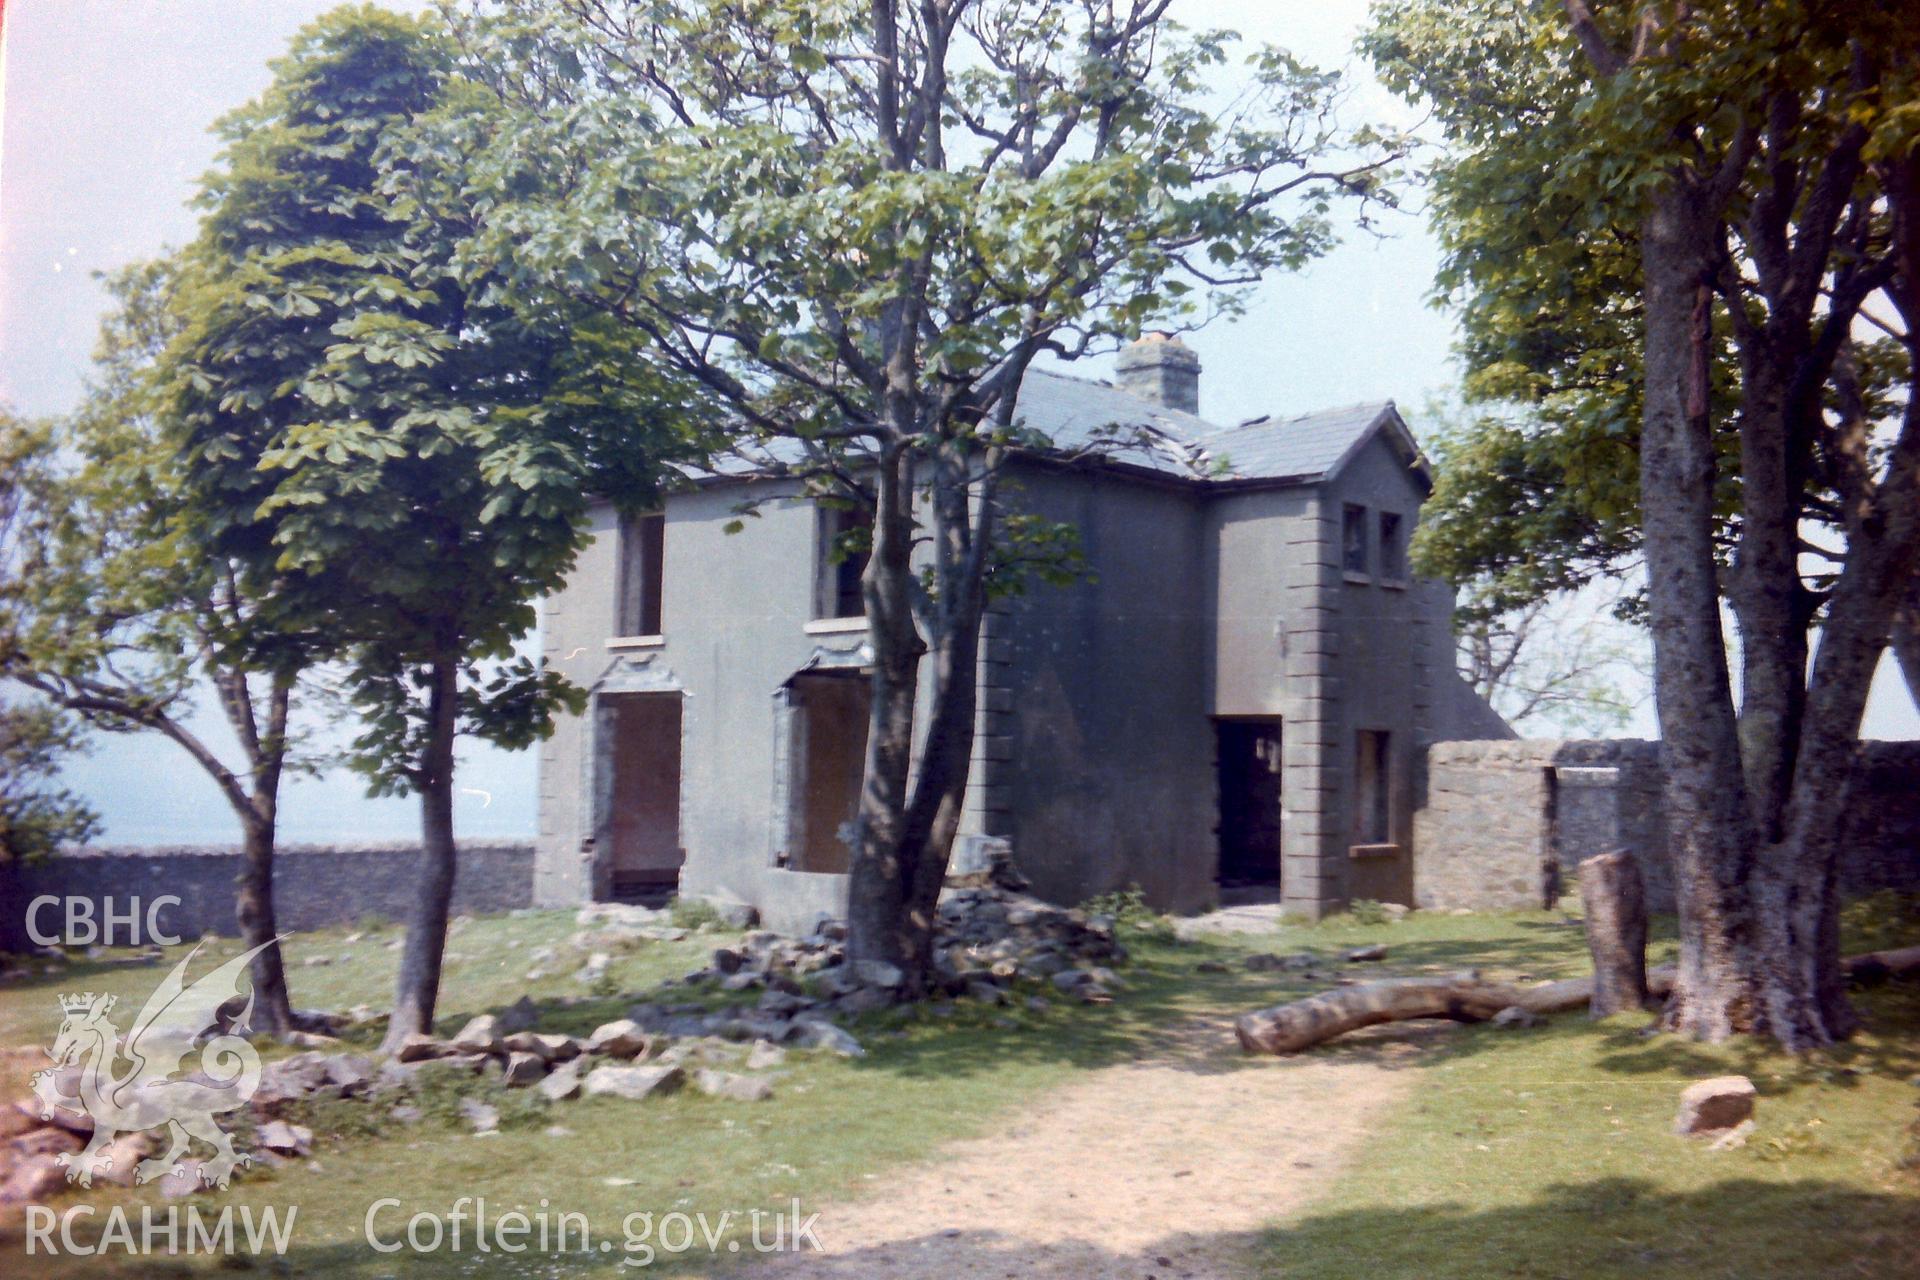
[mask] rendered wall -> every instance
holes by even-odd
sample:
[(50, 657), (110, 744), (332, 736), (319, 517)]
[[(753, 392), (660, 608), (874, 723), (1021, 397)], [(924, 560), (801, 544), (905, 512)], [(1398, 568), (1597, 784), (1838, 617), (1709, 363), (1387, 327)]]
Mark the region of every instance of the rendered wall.
[(1095, 472), (1022, 468), (1012, 480), (1019, 509), (1077, 527), (1090, 574), (1067, 586), (1036, 583), (1005, 602), (988, 626), (988, 676), (996, 727), (983, 746), (1001, 757), (995, 763), (1001, 800), (987, 833), (1009, 837), (1017, 863), (1042, 895), (1067, 903), (1136, 883), (1156, 905), (1180, 911), (1211, 901), (1215, 860), (1214, 742), (1207, 706), (1211, 601), (1206, 584), (1203, 508), (1191, 491)]
[[(788, 829), (784, 741), (786, 681), (822, 656), (853, 662), (866, 637), (858, 624), (822, 630), (813, 618), (816, 508), (777, 486), (718, 487), (677, 494), (669, 501), (665, 526), (661, 638), (644, 646), (613, 637), (617, 518), (609, 506), (596, 510), (593, 542), (564, 590), (546, 602), (543, 627), (547, 659), (598, 698), (636, 691), (676, 691), (682, 696), (681, 843), (686, 851), (680, 889), (690, 895), (754, 904), (775, 928), (805, 928), (820, 914), (844, 915), (845, 877), (793, 871), (775, 865)], [(591, 712), (564, 720), (540, 753), (541, 829), (536, 896), (544, 905), (581, 901), (605, 892), (603, 842), (612, 742)], [(748, 494), (770, 497), (736, 534), (725, 532)]]

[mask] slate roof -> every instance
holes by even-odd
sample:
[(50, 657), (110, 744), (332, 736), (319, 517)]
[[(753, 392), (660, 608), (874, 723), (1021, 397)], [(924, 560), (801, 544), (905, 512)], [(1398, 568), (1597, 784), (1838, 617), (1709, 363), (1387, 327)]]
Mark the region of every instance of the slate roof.
[[(1336, 471), (1377, 430), (1386, 429), (1400, 442), (1403, 454), (1425, 474), (1418, 448), (1392, 401), (1367, 402), (1290, 418), (1260, 418), (1229, 428), (1134, 395), (1108, 383), (1032, 369), (1023, 383), (1018, 409), (1020, 424), (1049, 438), (1053, 456), (1098, 457), (1103, 462), (1151, 471), (1172, 478), (1197, 481), (1312, 483)], [(752, 452), (769, 463), (797, 464), (803, 455), (796, 443), (779, 439)], [(760, 469), (745, 458), (718, 461), (715, 474), (740, 478)]]
[(1129, 433), (1122, 438), (1150, 440), (1149, 447), (1133, 446), (1105, 451), (1107, 459), (1190, 479), (1313, 482), (1333, 473), (1378, 429), (1389, 429), (1402, 441), (1410, 458), (1418, 458), (1418, 449), (1392, 401), (1367, 402), (1290, 418), (1263, 417), (1231, 428), (1137, 397), (1112, 385), (1038, 370), (1028, 373), (1018, 407), (1023, 422), (1051, 438), (1056, 452), (1073, 453), (1096, 443), (1116, 425)]
[(1392, 401), (1365, 402), (1284, 419), (1262, 418), (1205, 437), (1205, 448), (1227, 460), (1231, 475), (1244, 478), (1314, 480), (1334, 472), (1378, 428), (1389, 427), (1407, 431)]

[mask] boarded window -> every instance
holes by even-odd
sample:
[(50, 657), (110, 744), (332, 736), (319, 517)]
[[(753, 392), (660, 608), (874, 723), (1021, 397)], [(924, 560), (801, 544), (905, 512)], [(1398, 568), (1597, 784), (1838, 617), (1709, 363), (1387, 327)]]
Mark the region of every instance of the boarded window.
[(1345, 505), (1343, 512), (1343, 569), (1349, 573), (1364, 575), (1369, 573), (1367, 514), (1365, 506)]
[(1390, 733), (1383, 731), (1360, 730), (1356, 734), (1356, 756), (1354, 776), (1355, 815), (1353, 844), (1385, 844), (1391, 842), (1390, 767)]
[(863, 617), (865, 610), (861, 581), (870, 557), (871, 531), (861, 511), (821, 507), (816, 616), (829, 619)]
[(870, 701), (870, 683), (864, 672), (833, 675), (800, 675), (791, 682), (795, 740), (791, 764), (792, 842), (786, 864), (797, 871), (841, 873), (847, 872), (864, 771)]
[(1403, 517), (1398, 513), (1382, 511), (1379, 517), (1379, 541), (1382, 579), (1391, 582), (1403, 582), (1408, 580), (1407, 548), (1404, 533)]
[(648, 636), (662, 634), (661, 604), (664, 560), (664, 515), (659, 513), (621, 517), (619, 548), (619, 591), (617, 629), (620, 636)]

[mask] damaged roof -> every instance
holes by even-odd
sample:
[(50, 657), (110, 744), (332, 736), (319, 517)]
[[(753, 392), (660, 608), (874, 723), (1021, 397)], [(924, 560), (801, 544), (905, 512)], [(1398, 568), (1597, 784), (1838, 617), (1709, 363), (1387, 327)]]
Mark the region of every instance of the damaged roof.
[(1036, 370), (1028, 373), (1017, 408), (1022, 422), (1052, 439), (1055, 452), (1072, 454), (1095, 447), (1118, 427), (1128, 445), (1102, 451), (1103, 459), (1193, 480), (1314, 483), (1338, 471), (1377, 432), (1386, 431), (1405, 461), (1426, 483), (1430, 478), (1424, 457), (1392, 400), (1369, 402), (1288, 418), (1262, 417), (1228, 428), (1132, 394), (1110, 384)]
[[(1018, 401), (1018, 422), (1052, 442), (1045, 453), (1057, 458), (1144, 470), (1173, 479), (1224, 484), (1314, 483), (1337, 472), (1378, 432), (1384, 432), (1423, 485), (1431, 484), (1427, 461), (1392, 401), (1367, 402), (1289, 418), (1261, 417), (1230, 428), (1138, 396), (1106, 382), (1077, 378), (1043, 370), (1029, 370)], [(781, 439), (750, 447), (746, 455), (716, 460), (712, 471), (691, 473), (697, 478), (744, 478), (770, 467), (799, 465), (805, 454), (797, 441)]]

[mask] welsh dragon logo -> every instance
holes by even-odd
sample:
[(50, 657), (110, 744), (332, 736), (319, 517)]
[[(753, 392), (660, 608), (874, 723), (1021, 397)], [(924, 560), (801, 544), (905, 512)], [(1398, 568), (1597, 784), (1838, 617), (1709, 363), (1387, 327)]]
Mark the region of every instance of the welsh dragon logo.
[[(91, 993), (59, 997), (65, 1017), (50, 1053), (55, 1067), (34, 1074), (32, 1086), (44, 1119), (52, 1119), (55, 1106), (85, 1113), (95, 1123), (91, 1140), (81, 1153), (60, 1155), (68, 1180), (89, 1187), (95, 1174), (111, 1170), (114, 1159), (103, 1151), (118, 1135), (168, 1127), (169, 1150), (136, 1166), (136, 1181), (147, 1182), (176, 1170), (195, 1138), (215, 1148), (215, 1155), (200, 1166), (202, 1180), (225, 1189), (235, 1167), (252, 1161), (252, 1155), (235, 1152), (232, 1139), (213, 1118), (247, 1104), (261, 1083), (261, 1061), (255, 1048), (244, 1038), (254, 1003), (250, 989), (241, 1012), (220, 1029), (219, 1009), (242, 994), (238, 983), (252, 957), (270, 942), (239, 955), (189, 985), (185, 974), (199, 947), (178, 963), (141, 1009), (123, 1040), (110, 1016), (116, 997)], [(185, 1057), (198, 1049), (200, 1070), (178, 1079)]]

